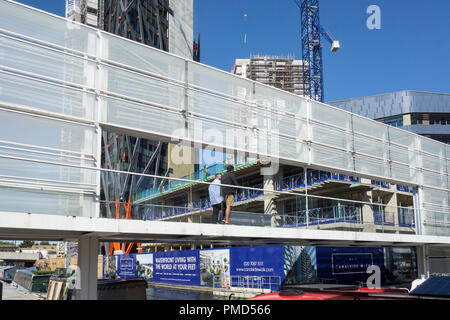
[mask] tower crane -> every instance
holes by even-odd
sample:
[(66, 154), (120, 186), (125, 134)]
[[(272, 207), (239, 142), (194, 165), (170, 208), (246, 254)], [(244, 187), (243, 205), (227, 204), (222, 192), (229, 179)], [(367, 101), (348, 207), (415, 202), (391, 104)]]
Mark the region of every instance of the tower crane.
[(325, 38), (331, 45), (331, 51), (336, 52), (340, 49), (340, 45), (339, 41), (333, 39), (327, 31), (320, 25), (319, 8), (319, 0), (295, 0), (295, 2), (300, 9), (301, 15), (301, 31), (302, 49), (303, 71), (303, 94), (314, 100), (324, 102), (323, 70), (321, 38)]

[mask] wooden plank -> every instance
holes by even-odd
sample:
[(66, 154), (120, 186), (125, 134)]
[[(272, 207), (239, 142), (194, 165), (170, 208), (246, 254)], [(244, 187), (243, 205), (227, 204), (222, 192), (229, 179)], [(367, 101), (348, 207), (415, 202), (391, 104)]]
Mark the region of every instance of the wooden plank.
[(46, 300), (52, 300), (53, 293), (55, 288), (55, 281), (50, 281), (49, 284), (47, 294)]

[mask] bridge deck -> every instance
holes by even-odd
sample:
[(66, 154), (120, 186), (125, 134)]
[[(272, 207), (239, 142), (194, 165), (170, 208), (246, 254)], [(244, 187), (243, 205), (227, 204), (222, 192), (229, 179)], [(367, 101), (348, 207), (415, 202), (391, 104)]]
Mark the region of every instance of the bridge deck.
[(14, 240), (24, 239), (45, 240), (76, 240), (83, 236), (89, 235), (98, 237), (99, 241), (134, 241), (147, 242), (206, 243), (266, 245), (271, 244), (287, 244), (324, 246), (328, 245), (339, 246), (393, 246), (450, 245), (450, 237), (384, 233), (355, 232), (349, 231), (317, 230), (298, 228), (281, 228), (207, 224), (152, 221), (120, 220), (93, 218), (2, 212), (0, 216), (0, 238)]

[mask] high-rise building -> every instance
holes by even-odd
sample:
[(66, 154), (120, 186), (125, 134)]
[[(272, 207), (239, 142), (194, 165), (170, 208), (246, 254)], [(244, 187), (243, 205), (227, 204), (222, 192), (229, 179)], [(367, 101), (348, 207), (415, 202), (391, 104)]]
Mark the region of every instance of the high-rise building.
[(193, 34), (193, 0), (185, 0), (181, 1), (169, 0), (66, 0), (66, 18), (86, 24), (157, 48), (166, 51), (191, 59), (193, 58), (193, 45), (194, 41)]
[(307, 77), (306, 72), (303, 67), (303, 60), (296, 60), (291, 57), (283, 58), (285, 57), (258, 56), (254, 56), (249, 59), (236, 59), (234, 69), (234, 74), (266, 84), (299, 95), (304, 95), (307, 89), (307, 87), (304, 82)]
[[(173, 53), (184, 58), (193, 59), (194, 54), (193, 23), (193, 0), (176, 1), (172, 0), (66, 0), (66, 18), (85, 24), (152, 47)], [(128, 172), (137, 172), (150, 175), (179, 177), (185, 175), (186, 166), (174, 166), (170, 157), (173, 146), (169, 143), (139, 138), (110, 131), (104, 131), (102, 138), (102, 167), (112, 170), (116, 170)], [(146, 189), (157, 190), (163, 188), (165, 180), (143, 177), (137, 178), (133, 176), (108, 172), (102, 172), (101, 183), (101, 211), (103, 217), (129, 218), (136, 218), (138, 214), (128, 206), (136, 193)], [(189, 166), (188, 171), (192, 171), (194, 164)]]
[(366, 117), (371, 118), (386, 124), (404, 129), (417, 134), (445, 143), (450, 144), (450, 94), (424, 92), (409, 90), (404, 90), (397, 92), (349, 99), (331, 102), (329, 104), (356, 114)]

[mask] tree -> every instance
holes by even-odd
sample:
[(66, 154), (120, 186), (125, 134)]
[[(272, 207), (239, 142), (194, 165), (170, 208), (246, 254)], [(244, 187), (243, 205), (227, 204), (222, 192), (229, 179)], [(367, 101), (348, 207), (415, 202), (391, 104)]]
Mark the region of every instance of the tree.
[(36, 243), (33, 241), (29, 240), (25, 240), (18, 246), (21, 248), (30, 248)]

